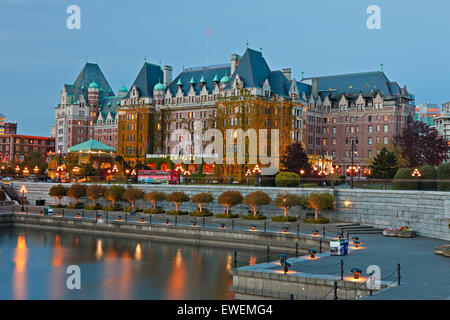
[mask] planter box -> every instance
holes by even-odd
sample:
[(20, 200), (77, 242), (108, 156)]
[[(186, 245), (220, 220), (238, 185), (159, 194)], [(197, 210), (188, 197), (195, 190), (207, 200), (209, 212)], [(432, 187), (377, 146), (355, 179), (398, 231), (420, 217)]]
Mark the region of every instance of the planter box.
[(383, 230), (383, 234), (384, 236), (397, 237), (397, 235), (399, 231), (397, 230)]
[(416, 233), (413, 231), (398, 231), (397, 233), (397, 237), (407, 238), (411, 238), (416, 236)]
[(437, 246), (434, 251), (436, 253), (434, 254), (442, 255), (446, 257), (450, 257), (450, 245), (439, 245), (441, 246)]

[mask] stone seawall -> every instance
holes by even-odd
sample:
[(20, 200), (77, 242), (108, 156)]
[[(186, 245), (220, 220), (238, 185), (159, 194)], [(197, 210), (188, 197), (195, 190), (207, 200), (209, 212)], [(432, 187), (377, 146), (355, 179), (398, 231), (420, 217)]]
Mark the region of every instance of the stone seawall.
[[(180, 242), (196, 245), (207, 245), (256, 250), (266, 250), (268, 245), (275, 252), (284, 252), (292, 254), (296, 252), (296, 244), (298, 241), (299, 247), (299, 253), (305, 254), (309, 248), (314, 248), (318, 249), (320, 245), (319, 239), (315, 237), (302, 235), (275, 233), (277, 232), (266, 233), (237, 230), (179, 226), (133, 222), (124, 222), (114, 221), (99, 223), (94, 219), (90, 220), (64, 217), (38, 216), (19, 214), (2, 214), (0, 217), (0, 224), (46, 229), (93, 233), (97, 235), (105, 235), (163, 241)], [(324, 250), (329, 250), (329, 241), (324, 241), (322, 245)]]
[[(278, 193), (287, 192), (299, 194), (309, 194), (313, 192), (331, 192), (336, 196), (337, 208), (336, 212), (329, 213), (323, 212), (320, 216), (331, 217), (332, 221), (353, 222), (370, 225), (377, 227), (398, 227), (406, 225), (415, 230), (419, 235), (446, 240), (450, 240), (450, 193), (445, 192), (421, 191), (370, 190), (366, 189), (322, 188), (286, 188), (264, 187), (207, 185), (134, 185), (148, 192), (152, 190), (158, 190), (166, 192), (183, 191), (190, 195), (202, 192), (209, 191), (217, 198), (220, 193), (229, 190), (236, 190), (245, 195), (256, 190), (264, 191), (273, 199)], [(47, 194), (52, 184), (42, 183), (25, 183), (14, 182), (14, 189), (19, 190), (24, 183), (28, 189), (27, 198), (33, 205), (35, 200), (45, 199), (47, 204), (53, 204), (57, 201)], [(268, 216), (281, 215), (281, 210), (271, 205), (261, 207), (261, 212)], [(304, 217), (305, 213), (298, 206), (290, 210), (290, 215)], [(223, 212), (223, 207), (215, 202), (208, 207), (215, 213)], [(246, 213), (247, 209), (243, 204), (232, 209), (236, 213)], [(190, 203), (182, 204), (182, 210), (194, 210), (196, 206)], [(136, 206), (145, 208), (150, 205), (142, 200)], [(163, 207), (172, 208), (172, 204), (164, 203)], [(62, 202), (66, 204), (70, 202), (70, 198), (65, 198)]]

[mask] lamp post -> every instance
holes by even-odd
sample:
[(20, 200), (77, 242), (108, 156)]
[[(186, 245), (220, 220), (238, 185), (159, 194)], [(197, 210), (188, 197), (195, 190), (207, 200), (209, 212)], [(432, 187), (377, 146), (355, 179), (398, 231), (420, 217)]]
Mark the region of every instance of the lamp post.
[(57, 169), (58, 176), (59, 182), (60, 184), (61, 182), (61, 177), (62, 173), (64, 170), (62, 166), (58, 166)]
[(255, 173), (255, 186), (260, 186), (260, 180), (259, 175), (260, 177), (261, 170), (258, 164), (257, 163), (253, 169), (253, 173)]
[(38, 174), (39, 170), (39, 167), (36, 165), (33, 170), (35, 174)]
[(355, 148), (354, 141), (355, 140), (351, 140), (351, 145), (352, 149), (351, 150), (351, 189), (355, 188), (354, 187), (354, 155), (358, 153), (357, 152)]
[(301, 184), (302, 189), (304, 187), (303, 182), (303, 177), (305, 174), (305, 170), (303, 169), (300, 170)]
[(15, 168), (16, 174), (18, 175), (19, 174), (21, 169), (20, 168), (18, 164)]
[(21, 189), (20, 190), (21, 194), (22, 192), (21, 205), (21, 210), (23, 213), (24, 209), (24, 195), (27, 191), (25, 185), (22, 185)]
[(134, 179), (134, 177), (135, 177), (137, 173), (136, 172), (134, 168), (131, 173), (132, 178)]
[(130, 170), (128, 169), (125, 170), (126, 180), (126, 184), (130, 183), (129, 182), (128, 180), (130, 179), (128, 177), (130, 173)]
[(114, 165), (112, 169), (112, 173), (114, 178), (114, 184), (116, 181), (115, 177), (118, 171), (117, 165)]
[(181, 173), (185, 171), (184, 170), (181, 164), (177, 165), (175, 168), (176, 173), (177, 171), (178, 179), (178, 184), (180, 184), (181, 183), (180, 178)]
[(421, 177), (421, 174), (419, 170), (417, 169), (419, 168), (415, 168), (412, 174), (412, 177), (415, 177), (416, 183), (416, 190), (418, 190), (418, 178)]
[(248, 187), (249, 185), (249, 176), (251, 176), (251, 172), (249, 168), (248, 168), (245, 174), (247, 182)]

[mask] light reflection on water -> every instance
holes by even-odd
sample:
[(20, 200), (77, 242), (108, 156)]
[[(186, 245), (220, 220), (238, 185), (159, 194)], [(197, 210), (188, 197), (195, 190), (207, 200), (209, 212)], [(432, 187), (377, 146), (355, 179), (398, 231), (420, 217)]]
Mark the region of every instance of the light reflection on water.
[[(233, 266), (233, 249), (206, 247), (115, 238), (91, 235), (17, 228), (0, 228), (0, 299), (234, 299), (234, 294), (229, 291), (232, 281), (230, 271)], [(65, 272), (68, 265), (78, 265), (81, 270), (81, 290), (67, 290), (66, 281), (70, 275)], [(257, 255), (251, 252), (239, 251), (239, 256), (247, 256), (244, 262), (254, 264), (258, 262)]]

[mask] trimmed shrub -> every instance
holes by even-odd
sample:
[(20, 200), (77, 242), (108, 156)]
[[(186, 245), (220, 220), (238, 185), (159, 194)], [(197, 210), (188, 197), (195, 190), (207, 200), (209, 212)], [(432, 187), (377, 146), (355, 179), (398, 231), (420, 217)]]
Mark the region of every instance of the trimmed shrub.
[(215, 217), (218, 218), (229, 218), (227, 219), (235, 218), (239, 218), (239, 214), (229, 214), (231, 213), (227, 214), (226, 213), (222, 214), (216, 214)]
[(295, 206), (299, 206), (301, 203), (301, 199), (298, 195), (286, 193), (279, 193), (274, 200), (274, 205), (280, 208), (284, 211), (284, 216), (287, 216), (289, 209), (290, 209)]
[[(437, 185), (437, 190), (442, 191), (449, 191), (450, 189), (450, 163), (443, 163), (438, 167), (437, 172), (437, 178), (438, 180)], [(449, 180), (448, 182), (444, 181), (439, 181), (442, 180)]]
[(229, 213), (230, 208), (237, 205), (242, 203), (243, 199), (243, 197), (241, 193), (237, 191), (226, 191), (219, 195), (217, 202), (219, 203), (226, 208), (226, 214), (230, 214)]
[(211, 212), (203, 210), (202, 212), (197, 211), (189, 213), (190, 216), (201, 217), (209, 217), (213, 215)]
[[(86, 196), (86, 193), (87, 189), (86, 185), (78, 184), (74, 184), (72, 185), (71, 185), (67, 192), (67, 196), (68, 196), (74, 199), (77, 204), (78, 202), (78, 201), (81, 197)], [(82, 208), (84, 207), (83, 205)]]
[(263, 215), (259, 215), (259, 214), (257, 215), (244, 215), (242, 218), (245, 220), (266, 220), (267, 218), (267, 217)]
[(302, 221), (305, 223), (316, 224), (328, 224), (330, 222), (328, 218), (319, 217), (316, 221), (314, 218), (306, 218)]
[(60, 202), (63, 197), (67, 195), (68, 188), (64, 186), (59, 184), (60, 185), (55, 185), (50, 188), (49, 193), (50, 196), (57, 198), (58, 202), (58, 205), (60, 205)]
[(125, 193), (126, 189), (122, 186), (110, 186), (105, 195), (105, 198), (110, 201), (111, 201), (112, 205), (112, 207), (115, 207), (116, 202), (121, 200), (124, 193)]
[(298, 187), (300, 184), (300, 177), (298, 174), (291, 172), (282, 172), (278, 174), (277, 175), (275, 179), (276, 185), (278, 187)]
[(328, 193), (323, 193), (319, 194), (321, 195), (323, 205), (322, 210), (334, 210), (336, 207), (336, 203), (335, 198), (332, 194)]
[(409, 168), (402, 168), (397, 171), (397, 172), (394, 177), (394, 189), (401, 190), (412, 190), (416, 189), (416, 187), (415, 178), (411, 176), (414, 170), (415, 169)]
[(186, 211), (177, 211), (173, 210), (175, 211), (169, 211), (165, 213), (168, 215), (188, 215), (188, 212)]
[[(92, 199), (92, 207), (97, 207), (96, 204), (96, 200), (104, 196), (107, 190), (108, 189), (104, 186), (100, 185), (90, 185), (88, 188), (87, 186), (86, 195), (91, 201)], [(99, 209), (95, 209), (93, 210), (97, 210)]]
[(293, 222), (297, 221), (297, 218), (292, 216), (273, 216), (272, 219), (272, 221), (279, 222)]
[(315, 216), (314, 220), (317, 221), (319, 217), (318, 216), (320, 211), (327, 209), (334, 209), (335, 207), (335, 198), (333, 195), (326, 193), (311, 193), (308, 198), (308, 202), (310, 207), (315, 210)]
[(146, 200), (152, 203), (153, 207), (153, 210), (156, 210), (157, 203), (158, 201), (162, 201), (166, 199), (166, 195), (165, 193), (160, 191), (155, 190), (150, 192), (146, 195)]
[(123, 210), (122, 206), (114, 205), (114, 206), (112, 205), (108, 205), (110, 206), (103, 207), (102, 210), (105, 211), (123, 211)]
[(157, 209), (149, 208), (151, 209), (147, 209), (143, 211), (144, 213), (155, 214), (164, 214), (165, 212), (166, 211), (160, 208), (155, 208)]
[(184, 202), (186, 202), (190, 200), (189, 196), (183, 192), (180, 192), (177, 191), (170, 193), (166, 198), (167, 201), (172, 202), (175, 206), (175, 212), (178, 212), (179, 210), (179, 205)]
[(99, 204), (91, 205), (93, 204), (85, 206), (84, 205), (84, 209), (87, 210), (102, 210), (102, 208)]
[(191, 202), (196, 203), (199, 208), (199, 212), (201, 215), (203, 208), (203, 206), (207, 204), (211, 203), (214, 201), (214, 197), (211, 193), (207, 192), (203, 192), (195, 195), (191, 198)]
[(272, 201), (268, 194), (262, 191), (255, 191), (245, 196), (244, 200), (243, 201), (245, 205), (247, 205), (253, 214), (254, 218), (255, 217), (257, 216), (258, 208), (259, 206), (266, 205), (270, 204)]
[(134, 208), (136, 201), (137, 201), (144, 198), (145, 194), (146, 193), (142, 190), (137, 188), (131, 187), (130, 187), (123, 193), (122, 197), (123, 199), (128, 201), (131, 205), (131, 209), (135, 209)]
[[(437, 175), (437, 170), (432, 166), (426, 165), (419, 168), (421, 175), (421, 176), (419, 180), (418, 185), (419, 190), (436, 190), (437, 186), (437, 181), (436, 183)], [(423, 180), (430, 180), (428, 181), (421, 181)]]

